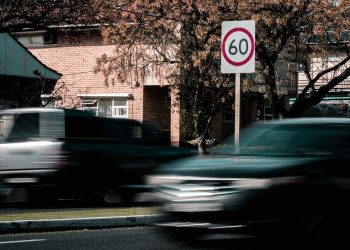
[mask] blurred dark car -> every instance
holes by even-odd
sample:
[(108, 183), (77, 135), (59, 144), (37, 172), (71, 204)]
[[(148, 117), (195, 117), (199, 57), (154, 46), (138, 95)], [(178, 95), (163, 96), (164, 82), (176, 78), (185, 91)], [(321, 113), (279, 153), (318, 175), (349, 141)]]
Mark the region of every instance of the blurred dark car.
[(234, 146), (230, 143), (217, 146), (208, 156), (188, 158), (170, 163), (149, 177), (149, 183), (158, 185), (157, 198), (161, 201), (164, 213), (164, 221), (158, 224), (176, 235), (193, 239), (219, 236), (228, 237), (257, 237), (279, 239), (285, 237), (301, 239), (329, 239), (334, 236), (341, 236), (341, 227), (349, 224), (350, 180), (350, 119), (338, 118), (306, 118), (300, 119), (283, 120), (262, 124), (256, 124), (243, 132), (241, 139), (240, 151), (236, 155)]
[(132, 119), (120, 119), (96, 117), (91, 113), (84, 111), (64, 109), (28, 108), (6, 110), (0, 111), (0, 185), (2, 189), (13, 190), (21, 188), (27, 191), (30, 200), (46, 201), (61, 198), (75, 198), (85, 200), (103, 200), (107, 193), (118, 193), (126, 201), (131, 201), (138, 192), (145, 191), (145, 175), (162, 163), (194, 154), (188, 150), (171, 147), (168, 140), (151, 124), (144, 124)]

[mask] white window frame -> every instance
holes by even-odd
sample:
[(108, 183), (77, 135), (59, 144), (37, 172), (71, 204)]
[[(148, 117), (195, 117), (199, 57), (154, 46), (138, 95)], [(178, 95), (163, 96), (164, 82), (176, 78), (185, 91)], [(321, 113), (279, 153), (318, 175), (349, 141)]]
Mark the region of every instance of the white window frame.
[(26, 47), (33, 46), (43, 46), (44, 44), (44, 34), (31, 34), (33, 35), (18, 36), (17, 39), (22, 45)]
[[(112, 98), (112, 117), (117, 118), (128, 118), (128, 99), (126, 98)], [(126, 110), (125, 115), (114, 115), (114, 111), (115, 109), (119, 109), (121, 108), (125, 108)], [(115, 101), (119, 99), (124, 101), (125, 99), (126, 104), (124, 105), (115, 105)]]
[(58, 107), (58, 105), (57, 101), (62, 98), (61, 97), (60, 95), (44, 94), (42, 94), (41, 97), (41, 101), (42, 105), (47, 105), (44, 107), (49, 108), (54, 108)]
[[(269, 121), (274, 120), (272, 112), (265, 112), (270, 109), (271, 111), (271, 106), (260, 106), (261, 109), (262, 107), (263, 114), (258, 114), (257, 116), (257, 120), (261, 122), (265, 122)], [(258, 112), (261, 110), (258, 108), (259, 111)], [(259, 117), (260, 115), (260, 119)]]
[(28, 30), (24, 29), (24, 30), (18, 32), (14, 32), (12, 33), (21, 44), (26, 47), (36, 47), (54, 44), (58, 44), (55, 38), (55, 35), (50, 32), (46, 30)]
[[(98, 115), (98, 110), (99, 106), (98, 103), (98, 99), (87, 98), (85, 99), (81, 99), (82, 110), (85, 111), (90, 111), (94, 110), (93, 111), (96, 115), (97, 117)], [(91, 105), (95, 104), (96, 102), (96, 107), (84, 107), (84, 105)]]
[[(96, 115), (96, 116), (100, 116), (100, 111), (99, 113), (100, 108), (100, 104), (101, 100), (110, 100), (111, 106), (110, 106), (112, 111), (110, 117), (115, 118), (128, 118), (128, 98), (123, 96), (121, 98), (120, 96), (116, 97), (97, 97), (93, 98), (92, 99), (93, 95), (89, 96), (85, 95), (87, 96), (81, 96), (81, 100), (82, 110), (92, 111), (93, 110)], [(117, 109), (122, 109), (120, 108), (125, 108), (125, 115), (114, 115), (114, 110)], [(117, 100), (121, 100), (126, 102), (125, 105), (115, 105), (115, 101), (119, 101)], [(96, 102), (96, 107), (84, 107), (84, 105), (90, 105), (95, 104)]]

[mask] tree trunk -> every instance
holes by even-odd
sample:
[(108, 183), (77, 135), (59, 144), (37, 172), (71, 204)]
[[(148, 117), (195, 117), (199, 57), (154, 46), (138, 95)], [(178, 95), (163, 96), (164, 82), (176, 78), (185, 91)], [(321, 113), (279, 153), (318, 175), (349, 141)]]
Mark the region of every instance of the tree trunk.
[[(198, 147), (198, 151), (199, 155), (204, 155), (208, 154), (207, 146), (206, 141), (206, 140), (208, 137), (209, 129), (211, 125), (211, 123), (215, 113), (213, 109), (213, 111), (212, 113), (207, 119), (206, 124), (203, 131), (202, 132), (198, 138), (198, 142), (197, 143)], [(196, 125), (198, 126), (200, 124), (197, 123)], [(197, 128), (198, 129), (199, 127), (197, 127)], [(196, 130), (198, 131), (200, 130)]]
[(198, 140), (197, 144), (198, 146), (198, 154), (200, 155), (204, 155), (208, 154), (206, 141), (204, 136), (201, 136)]

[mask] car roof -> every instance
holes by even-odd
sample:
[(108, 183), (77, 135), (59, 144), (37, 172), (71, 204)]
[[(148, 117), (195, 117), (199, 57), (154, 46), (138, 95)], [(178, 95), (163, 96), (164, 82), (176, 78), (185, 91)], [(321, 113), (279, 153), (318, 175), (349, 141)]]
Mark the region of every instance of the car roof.
[(18, 108), (1, 110), (0, 113), (3, 114), (23, 113), (34, 113), (38, 112), (42, 113), (57, 112), (64, 112), (68, 115), (76, 115), (91, 116), (93, 115), (89, 112), (80, 110), (71, 109), (57, 108), (53, 108), (33, 107), (26, 107), (24, 108)]
[(4, 114), (25, 113), (39, 113), (60, 112), (64, 112), (66, 116), (89, 117), (96, 117), (99, 119), (106, 119), (125, 123), (129, 123), (142, 124), (137, 120), (125, 118), (115, 118), (105, 117), (95, 116), (95, 114), (91, 112), (87, 111), (79, 110), (75, 109), (55, 108), (32, 107), (27, 107), (29, 108), (22, 108), (8, 109), (0, 110), (0, 114)]
[(280, 125), (278, 124), (285, 125), (314, 125), (325, 125), (330, 124), (328, 125), (337, 124), (349, 124), (350, 126), (350, 118), (342, 118), (324, 117), (320, 117), (316, 118), (294, 118), (275, 120), (263, 123), (258, 123), (261, 124), (271, 124)]
[(8, 109), (0, 110), (0, 113), (24, 113), (41, 112), (60, 112), (59, 110), (63, 111), (65, 109), (57, 108), (47, 108), (33, 107), (30, 107), (26, 108), (18, 108)]

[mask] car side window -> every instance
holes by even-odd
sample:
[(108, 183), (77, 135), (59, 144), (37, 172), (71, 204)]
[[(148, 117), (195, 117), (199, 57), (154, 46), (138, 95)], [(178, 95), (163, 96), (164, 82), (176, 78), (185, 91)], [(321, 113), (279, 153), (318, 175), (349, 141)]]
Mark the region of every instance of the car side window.
[(13, 140), (18, 141), (27, 140), (31, 138), (38, 138), (39, 136), (39, 114), (37, 113), (27, 113), (23, 114), (20, 114), (14, 115), (14, 124), (7, 138), (7, 140)]
[(66, 116), (65, 123), (66, 138), (103, 138), (102, 127), (100, 121), (95, 117), (73, 116)]
[(122, 127), (118, 120), (110, 119), (106, 118), (102, 118), (102, 130), (103, 136), (104, 138), (113, 139), (120, 139), (124, 138), (125, 135), (122, 129)]
[(137, 125), (133, 125), (129, 127), (130, 136), (131, 138), (142, 139), (142, 127)]

